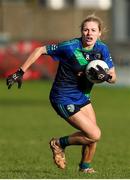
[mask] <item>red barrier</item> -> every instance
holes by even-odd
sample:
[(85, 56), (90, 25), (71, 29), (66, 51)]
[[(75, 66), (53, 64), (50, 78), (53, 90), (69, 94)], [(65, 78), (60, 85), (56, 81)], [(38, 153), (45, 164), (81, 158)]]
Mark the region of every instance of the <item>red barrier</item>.
[[(8, 76), (10, 74), (16, 71), (27, 58), (30, 54), (35, 48), (49, 43), (50, 44), (54, 43), (54, 41), (52, 42), (46, 42), (42, 43), (37, 41), (21, 41), (19, 42), (15, 42), (5, 47), (4, 46), (0, 47), (0, 78), (4, 78)], [(48, 78), (46, 79), (52, 78), (54, 77), (56, 72), (57, 66), (58, 63), (52, 60), (53, 59), (49, 56), (44, 56), (46, 55), (42, 56), (31, 66), (25, 74), (24, 77), (25, 80), (32, 79), (37, 79)]]

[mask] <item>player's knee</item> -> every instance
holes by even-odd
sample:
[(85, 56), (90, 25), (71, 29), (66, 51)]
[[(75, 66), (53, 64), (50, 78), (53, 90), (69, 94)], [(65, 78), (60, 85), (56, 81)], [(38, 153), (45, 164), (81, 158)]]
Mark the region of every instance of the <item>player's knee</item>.
[(91, 139), (95, 142), (99, 141), (101, 137), (101, 132), (99, 128), (96, 130), (95, 131), (92, 135)]
[(87, 145), (89, 140), (89, 143), (93, 143), (99, 141), (101, 137), (101, 132), (99, 128), (96, 129), (98, 130), (93, 131), (88, 137), (88, 133), (84, 138), (84, 142), (85, 140)]
[(90, 135), (89, 133), (89, 138), (91, 142), (96, 142), (100, 140), (101, 136), (101, 132), (99, 128), (96, 128), (93, 132), (92, 131)]

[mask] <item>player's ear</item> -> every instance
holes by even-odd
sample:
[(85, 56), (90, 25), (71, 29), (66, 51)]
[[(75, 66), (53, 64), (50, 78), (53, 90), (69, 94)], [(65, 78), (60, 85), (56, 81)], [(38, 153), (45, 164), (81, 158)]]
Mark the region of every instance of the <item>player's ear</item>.
[(100, 30), (99, 35), (99, 40), (102, 34)]

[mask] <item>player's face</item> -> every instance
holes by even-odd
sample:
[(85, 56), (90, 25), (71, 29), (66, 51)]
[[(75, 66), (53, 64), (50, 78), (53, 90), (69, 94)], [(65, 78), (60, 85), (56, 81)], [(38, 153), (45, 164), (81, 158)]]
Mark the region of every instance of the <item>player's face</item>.
[(98, 23), (93, 21), (89, 21), (91, 22), (86, 22), (84, 25), (82, 32), (82, 38), (83, 44), (85, 47), (92, 48), (97, 40), (99, 37), (100, 39), (101, 33), (101, 31), (99, 29)]

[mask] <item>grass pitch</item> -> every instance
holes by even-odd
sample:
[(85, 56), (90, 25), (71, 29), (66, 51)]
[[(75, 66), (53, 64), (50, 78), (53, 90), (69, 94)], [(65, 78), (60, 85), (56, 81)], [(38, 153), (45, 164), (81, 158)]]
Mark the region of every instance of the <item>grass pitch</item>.
[(93, 166), (97, 172), (91, 175), (83, 174), (78, 172), (78, 164), (80, 160), (80, 146), (67, 147), (66, 152), (66, 156), (68, 164), (66, 170), (60, 170), (53, 164), (51, 150), (50, 152), (48, 141), (53, 137), (57, 137), (67, 135), (76, 131), (62, 119), (58, 117), (51, 107), (48, 99), (51, 82), (42, 81), (24, 82), (22, 89), (20, 90), (13, 86), (11, 90), (8, 91), (4, 81), (0, 81), (0, 85), (0, 179), (42, 179), (46, 178), (51, 179), (55, 178), (60, 179), (100, 179), (106, 178), (115, 179), (130, 179), (130, 88), (120, 87), (106, 87), (96, 86), (92, 92), (92, 102), (97, 115), (97, 121), (102, 131), (102, 138), (98, 144), (96, 153), (93, 162)]

